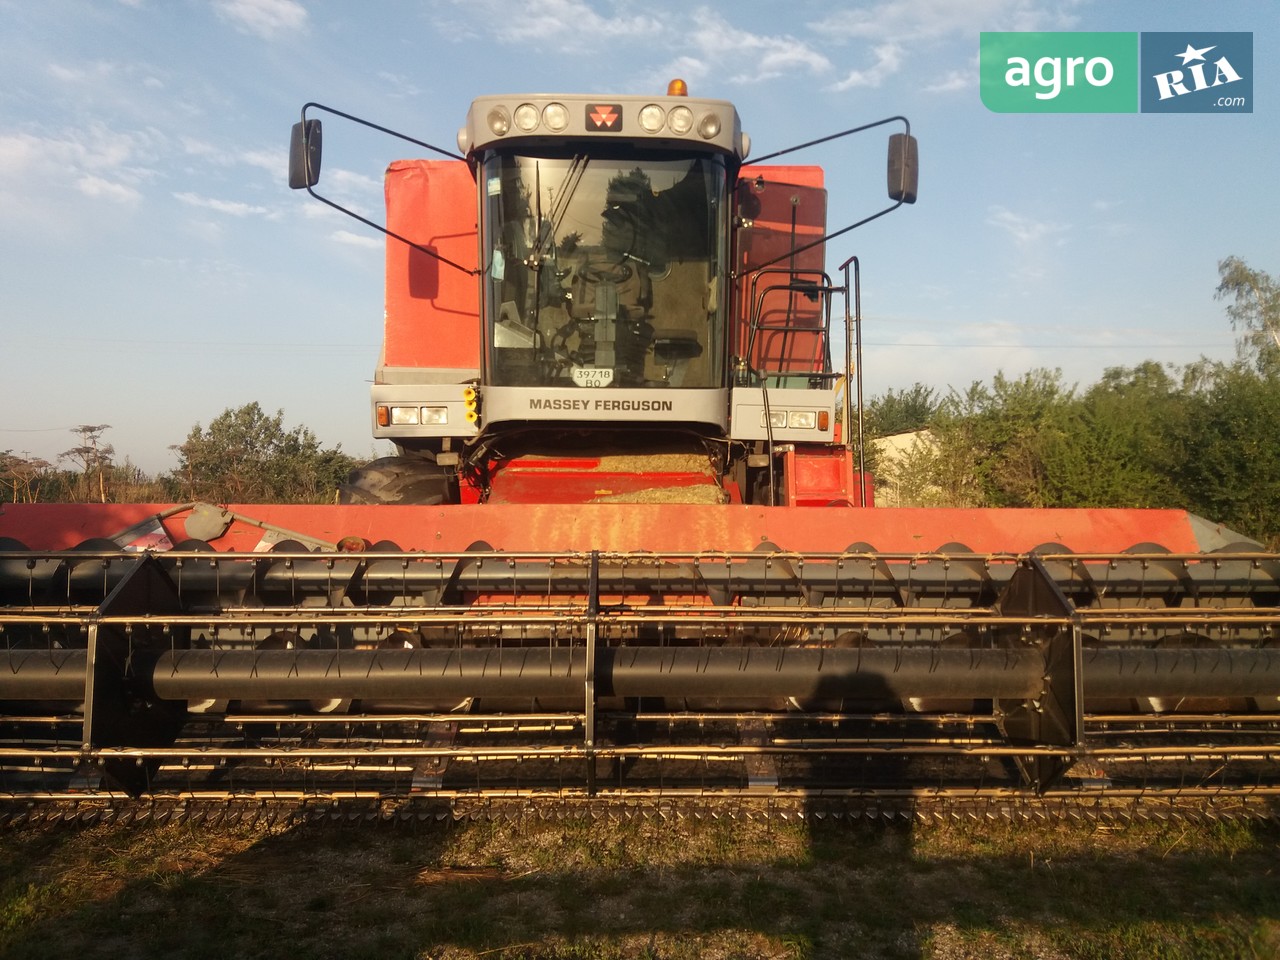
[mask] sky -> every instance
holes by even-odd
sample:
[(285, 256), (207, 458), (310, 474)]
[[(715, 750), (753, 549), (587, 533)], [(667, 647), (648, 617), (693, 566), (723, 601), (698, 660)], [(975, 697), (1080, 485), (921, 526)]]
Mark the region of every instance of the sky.
[[(574, 0), (0, 0), (0, 450), (55, 460), (78, 442), (72, 427), (104, 424), (117, 456), (153, 473), (177, 466), (172, 446), (225, 410), (253, 402), (358, 457), (384, 452), (370, 439), (368, 394), (381, 338), (383, 249), (378, 235), (286, 185), (289, 130), (305, 101), (316, 101), (452, 150), (472, 97), (497, 93), (661, 94), (672, 77), (684, 77), (693, 95), (733, 101), (757, 156), (887, 116), (906, 115), (920, 144), (920, 200), (831, 243), (829, 268), (856, 254), (862, 267), (866, 396), (923, 383), (941, 394), (1044, 367), (1084, 389), (1111, 367), (1233, 358), (1235, 337), (1215, 292), (1218, 261), (1232, 254), (1269, 273), (1280, 271), (1280, 112), (1277, 108), (1280, 5), (1271, 0), (1130, 2), (1123, 0), (791, 0), (787, 3)], [(1010, 114), (990, 112), (979, 99), (978, 55), (981, 31), (1246, 31), (1255, 35), (1252, 114)], [(322, 191), (375, 218), (381, 215), (383, 169), (406, 152), (403, 142), (326, 119)], [(883, 207), (883, 132), (839, 140), (786, 159), (825, 166), (832, 229)]]

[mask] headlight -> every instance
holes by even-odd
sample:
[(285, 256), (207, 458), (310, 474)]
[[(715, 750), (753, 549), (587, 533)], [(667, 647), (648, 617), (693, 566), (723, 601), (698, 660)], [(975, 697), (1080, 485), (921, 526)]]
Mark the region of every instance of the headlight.
[(665, 112), (661, 106), (656, 104), (649, 104), (642, 108), (638, 118), (641, 128), (648, 133), (654, 134), (661, 130), (665, 122)]
[(419, 407), (393, 406), (390, 409), (390, 423), (392, 426), (401, 425), (416, 425), (420, 423)]
[(448, 408), (443, 406), (426, 406), (421, 408), (421, 423), (425, 425), (444, 425), (448, 423)]
[(672, 109), (668, 115), (668, 124), (671, 130), (678, 135), (685, 135), (692, 129), (694, 121), (692, 110), (682, 105)]
[(569, 117), (567, 108), (562, 103), (554, 102), (545, 107), (542, 114), (543, 122), (550, 131), (557, 133), (564, 131), (568, 127)]
[(698, 126), (698, 132), (705, 139), (713, 139), (718, 136), (721, 130), (721, 122), (718, 114), (712, 113), (703, 117)]
[(514, 124), (520, 131), (528, 133), (536, 129), (539, 121), (539, 111), (533, 104), (523, 103), (517, 107), (514, 113)]
[(487, 116), (487, 122), (491, 132), (498, 136), (504, 136), (509, 132), (511, 123), (510, 116), (505, 108), (499, 106), (490, 110)]
[(816, 425), (816, 412), (811, 410), (809, 411), (791, 411), (789, 417), (789, 427), (796, 429), (814, 429)]

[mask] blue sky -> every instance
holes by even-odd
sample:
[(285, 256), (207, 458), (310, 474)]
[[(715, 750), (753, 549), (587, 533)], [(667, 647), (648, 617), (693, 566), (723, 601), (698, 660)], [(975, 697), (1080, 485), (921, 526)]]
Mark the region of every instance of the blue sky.
[[(112, 424), (106, 440), (149, 472), (176, 465), (170, 446), (226, 409), (253, 401), (356, 455), (370, 454), (367, 393), (381, 338), (382, 254), (378, 237), (285, 185), (288, 132), (303, 102), (316, 100), (451, 149), (473, 95), (512, 92), (661, 93), (671, 76), (685, 77), (695, 95), (733, 100), (757, 155), (891, 114), (908, 115), (921, 150), (920, 202), (841, 238), (829, 253), (830, 267), (857, 253), (862, 263), (868, 396), (923, 381), (941, 391), (1039, 367), (1060, 368), (1069, 382), (1087, 386), (1111, 366), (1233, 357), (1234, 337), (1214, 292), (1219, 259), (1233, 254), (1270, 273), (1280, 271), (1276, 55), (1280, 7), (1271, 0), (1137, 2), (1012, 0), (792, 0), (788, 3), (573, 0), (95, 0), (0, 0), (0, 448), (52, 459), (73, 445), (75, 424)], [(1231, 115), (1020, 115), (989, 113), (978, 98), (978, 35), (983, 31), (1253, 31), (1254, 113)], [(405, 151), (399, 142), (334, 124), (326, 126), (324, 189), (365, 213), (379, 215), (382, 169)], [(832, 226), (851, 222), (882, 202), (883, 137), (878, 134), (829, 144), (790, 159), (827, 167)]]

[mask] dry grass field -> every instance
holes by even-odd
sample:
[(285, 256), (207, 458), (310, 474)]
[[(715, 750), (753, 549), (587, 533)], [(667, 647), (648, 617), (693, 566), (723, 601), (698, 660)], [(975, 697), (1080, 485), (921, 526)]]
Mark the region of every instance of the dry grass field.
[(0, 958), (187, 958), (459, 958), (587, 960), (691, 958), (1217, 958), (1280, 957), (1280, 829), (1264, 824), (1047, 825), (964, 822), (904, 825), (706, 820), (602, 822), (589, 820), (433, 823), (373, 827), (299, 826), (211, 827), (187, 825), (3, 830), (0, 834)]

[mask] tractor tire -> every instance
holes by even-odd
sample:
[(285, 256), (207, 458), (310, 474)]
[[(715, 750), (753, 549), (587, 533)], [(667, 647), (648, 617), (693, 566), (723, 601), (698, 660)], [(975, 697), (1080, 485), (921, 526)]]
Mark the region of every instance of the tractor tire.
[(457, 502), (456, 484), (452, 471), (437, 465), (433, 461), (417, 457), (391, 456), (377, 459), (352, 471), (347, 482), (338, 487), (339, 503), (346, 504), (436, 505)]

